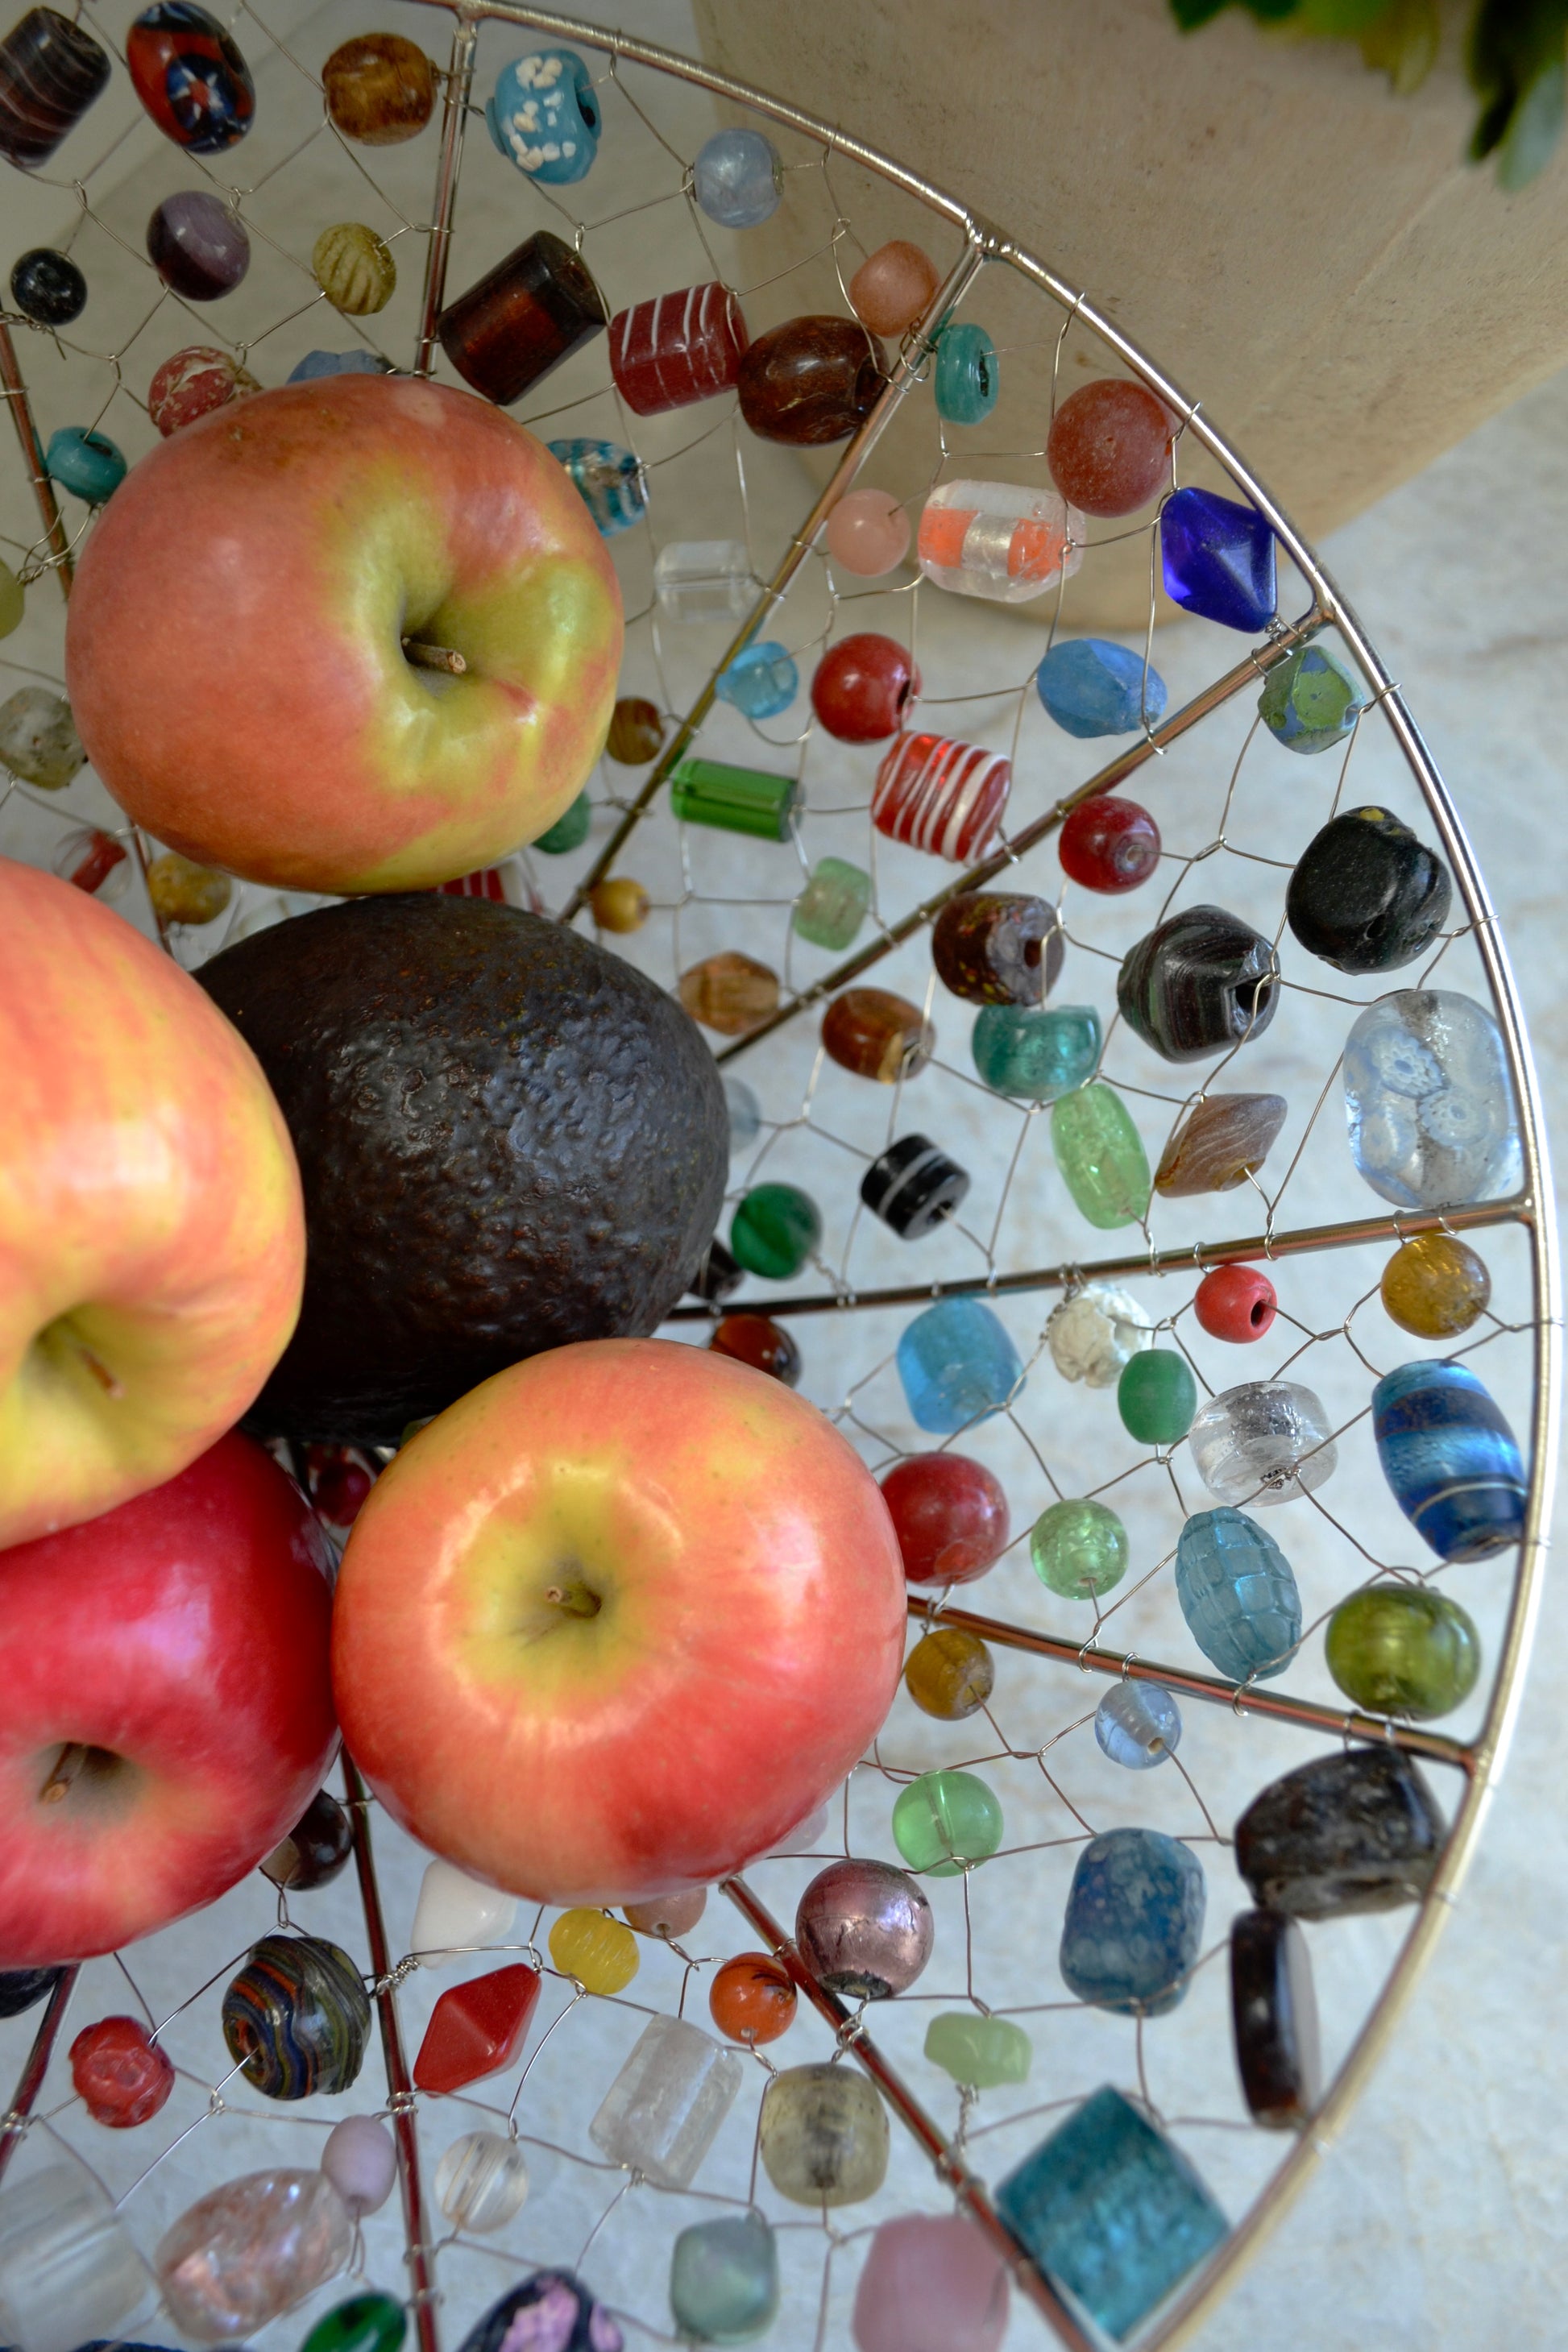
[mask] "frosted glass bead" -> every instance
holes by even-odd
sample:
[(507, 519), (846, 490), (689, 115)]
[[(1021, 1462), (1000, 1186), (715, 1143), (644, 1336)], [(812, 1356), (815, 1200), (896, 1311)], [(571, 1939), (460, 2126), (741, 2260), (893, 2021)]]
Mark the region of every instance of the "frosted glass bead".
[(1519, 1189), (1521, 1163), (1515, 1112), (1500, 1034), (1489, 1013), (1468, 997), (1447, 991), (1403, 991), (1377, 1001), (1357, 1018), (1345, 1043), (1342, 1075), (1350, 1147), (1357, 1170), (1376, 1192), (1401, 1208), (1433, 1207), (1499, 1197)]
[(1194, 1415), (1187, 1437), (1194, 1464), (1207, 1488), (1224, 1504), (1279, 1505), (1315, 1490), (1331, 1475), (1338, 1463), (1330, 1415), (1313, 1391), (1292, 1381), (1273, 1381), (1241, 1384), (1207, 1400)]
[(654, 594), (662, 615), (681, 625), (745, 619), (756, 596), (749, 553), (743, 543), (733, 541), (672, 541), (660, 550), (654, 565)]
[(900, 338), (912, 327), (936, 294), (940, 277), (935, 265), (921, 248), (906, 240), (895, 239), (875, 249), (854, 274), (847, 289), (851, 308), (866, 326), (879, 335)]
[(995, 2250), (965, 2215), (916, 2213), (886, 2221), (876, 2231), (858, 2284), (851, 2330), (857, 2352), (999, 2352), (1007, 2325), (1009, 2296), (1006, 2267)]
[(1183, 2000), (1200, 1951), (1207, 1891), (1202, 1866), (1187, 1846), (1158, 1831), (1122, 1827), (1092, 1838), (1079, 1852), (1068, 1900), (1059, 1955), (1062, 1978), (1077, 1998), (1113, 2012), (1154, 2017), (1168, 2013)]
[(1380, 1464), (1396, 1503), (1425, 1539), (1447, 1561), (1480, 1559), (1518, 1540), (1522, 1530), (1525, 1496), (1523, 1465), (1517, 1442), (1498, 1405), (1474, 1373), (1458, 1363), (1423, 1361), (1402, 1366), (1382, 1378), (1373, 1393), (1373, 1427)]
[(730, 1149), (731, 1155), (742, 1150), (755, 1139), (760, 1130), (762, 1120), (761, 1106), (752, 1089), (742, 1081), (726, 1077), (722, 1082), (728, 1119)]
[(1126, 1531), (1115, 1511), (1090, 1498), (1068, 1498), (1047, 1507), (1035, 1524), (1030, 1539), (1031, 1561), (1042, 1582), (1063, 1598), (1092, 1599), (1114, 1588), (1127, 1570), (1130, 1550)]
[(1106, 1283), (1089, 1283), (1053, 1310), (1046, 1328), (1047, 1343), (1055, 1369), (1068, 1381), (1083, 1381), (1092, 1390), (1116, 1385), (1123, 1367), (1134, 1354), (1153, 1345), (1153, 1328), (1138, 1302), (1123, 1290)]
[(1235, 1864), (1259, 1906), (1303, 1919), (1323, 1919), (1385, 1910), (1424, 1897), (1447, 1838), (1447, 1824), (1425, 1779), (1409, 1756), (1381, 1743), (1318, 1757), (1267, 1786), (1235, 1824)]
[(436, 2200), (444, 2217), (458, 2231), (482, 2235), (502, 2228), (524, 2207), (530, 2186), (526, 2159), (516, 2140), (492, 2131), (481, 2130), (462, 2135), (444, 2151), (437, 2165), (434, 2179)]
[(1015, 604), (1032, 600), (1057, 585), (1064, 572), (1070, 578), (1081, 564), (1087, 528), (1084, 519), (1055, 491), (1004, 483), (958, 480), (942, 484), (928, 498), (919, 526), (917, 554), (922, 572), (936, 584), (956, 593)]
[(763, 2094), (759, 2122), (759, 2149), (763, 2168), (775, 2190), (793, 2202), (807, 2206), (834, 2208), (858, 2202), (875, 2194), (885, 2179), (889, 2154), (889, 2134), (885, 2107), (873, 2084), (848, 2063), (816, 2063), (786, 2070), (772, 2077)]
[(836, 565), (854, 576), (882, 577), (896, 568), (908, 551), (911, 534), (907, 512), (890, 492), (868, 488), (851, 491), (840, 499), (829, 517), (826, 533), (827, 551)]
[(1184, 1525), (1176, 1550), (1175, 1579), (1178, 1600), (1194, 1641), (1221, 1674), (1237, 1682), (1274, 1677), (1284, 1671), (1300, 1641), (1302, 1618), (1300, 1594), (1289, 1560), (1268, 1532), (1238, 1510), (1226, 1507), (1193, 1515)]
[(1003, 1810), (993, 1790), (975, 1774), (960, 1769), (947, 1769), (922, 1773), (901, 1790), (893, 1806), (892, 1834), (899, 1852), (910, 1869), (934, 1878), (961, 1875), (965, 1867), (988, 1860), (999, 1849), (1004, 1832)]
[[(696, 1927), (706, 1911), (707, 1893), (702, 1887), (625, 1904), (622, 1911), (626, 1922), (639, 1934), (671, 1940), (684, 1938)], [(770, 1324), (767, 1328), (787, 1341), (787, 1335)], [(763, 1323), (766, 1318), (726, 1318), (730, 1320), (751, 1320)], [(751, 1360), (742, 1354), (738, 1360)]]
[(0, 2202), (0, 2333), (22, 2352), (72, 2352), (87, 2339), (116, 2336), (147, 2315), (154, 2303), (151, 2279), (108, 2198), (86, 2171), (75, 2166), (52, 2165), (8, 2187)]
[(353, 2223), (336, 2189), (321, 2172), (274, 2169), (244, 2176), (213, 2190), (187, 2210), (165, 2234), (154, 2252), (154, 2270), (175, 2325), (205, 2344), (237, 2340), (279, 2316), (346, 2267), (353, 2243)]
[(1094, 1081), (1060, 1098), (1051, 1108), (1051, 1140), (1057, 1165), (1078, 1209), (1091, 1224), (1103, 1231), (1142, 1221), (1149, 1208), (1151, 1182), (1147, 1156), (1136, 1127), (1119, 1092), (1102, 1081)]
[(1182, 1725), (1178, 1706), (1169, 1692), (1157, 1685), (1124, 1681), (1114, 1685), (1100, 1700), (1094, 1717), (1095, 1737), (1103, 1754), (1125, 1769), (1142, 1770), (1156, 1768), (1173, 1756), (1180, 1743)]
[(88, 757), (75, 729), (70, 707), (65, 698), (41, 687), (22, 687), (0, 705), (0, 766), (20, 780), (49, 792), (60, 790), (69, 783)]
[(1037, 1007), (987, 1004), (979, 1010), (971, 1036), (971, 1055), (982, 1081), (998, 1094), (1036, 1102), (1052, 1102), (1087, 1083), (1098, 1066), (1102, 1041), (1099, 1015), (1093, 1008), (1079, 1006)]
[(907, 1326), (897, 1344), (897, 1365), (910, 1414), (920, 1428), (936, 1434), (953, 1434), (1003, 1409), (1021, 1381), (1024, 1370), (1011, 1337), (994, 1312), (976, 1298), (962, 1297), (939, 1300)]
[(1050, 423), (1046, 453), (1048, 468), (1058, 488), (1089, 514), (1104, 520), (1123, 517), (1148, 504), (1170, 482), (1172, 446), (1179, 420), (1145, 385), (1122, 380), (1102, 378), (1082, 385), (1061, 400)]
[(1012, 2020), (967, 2011), (939, 2013), (928, 2025), (923, 2055), (961, 2084), (982, 2090), (1027, 2080), (1032, 2063), (1032, 2044), (1026, 2031)]
[(321, 2168), (338, 2191), (352, 2217), (357, 2218), (379, 2210), (390, 2196), (398, 2176), (396, 2144), (387, 2125), (371, 2115), (343, 2117), (329, 2133), (323, 2147)]
[(779, 2299), (778, 2259), (774, 2232), (761, 2214), (750, 2211), (696, 2223), (679, 2233), (672, 2250), (669, 2291), (672, 2315), (681, 2335), (700, 2343), (730, 2345), (748, 2342), (767, 2332), (777, 2314)]
[(790, 920), (796, 935), (830, 950), (840, 951), (851, 945), (862, 927), (871, 898), (871, 877), (864, 868), (830, 855), (818, 860), (795, 904)]
[(694, 2025), (667, 2014), (651, 2018), (590, 2123), (588, 2135), (608, 2160), (625, 2166), (665, 2189), (686, 2189), (690, 2184), (737, 2095), (742, 2080), (742, 2061)]
[(1169, 699), (1163, 680), (1152, 667), (1146, 669), (1142, 656), (1106, 639), (1084, 638), (1058, 642), (1045, 656), (1035, 677), (1037, 695), (1047, 715), (1070, 736), (1084, 740), (1130, 732), (1158, 724)]
[(782, 194), (782, 162), (771, 141), (754, 130), (730, 127), (711, 136), (700, 150), (694, 162), (692, 192), (699, 208), (718, 226), (738, 230), (762, 225), (776, 212)]
[(798, 693), (799, 678), (797, 664), (783, 645), (770, 639), (746, 646), (720, 674), (714, 685), (718, 698), (754, 721), (775, 717), (790, 707)]
[(421, 1883), (409, 1948), (426, 1968), (444, 1968), (476, 1950), (504, 1940), (515, 1918), (517, 1898), (474, 1878), (443, 1858), (433, 1859), (427, 1865)]

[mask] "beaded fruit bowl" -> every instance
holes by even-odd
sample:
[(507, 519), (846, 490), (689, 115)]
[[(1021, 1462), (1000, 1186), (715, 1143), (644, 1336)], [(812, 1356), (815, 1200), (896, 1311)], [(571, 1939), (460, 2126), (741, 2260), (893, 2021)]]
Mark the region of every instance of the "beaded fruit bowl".
[[(610, 2352), (641, 2339), (953, 2352), (1190, 2337), (1349, 2112), (1440, 1928), (1503, 1759), (1530, 1645), (1554, 1447), (1556, 1280), (1539, 1106), (1514, 991), (1476, 860), (1401, 694), (1331, 580), (1203, 411), (1085, 295), (913, 170), (651, 43), (502, 2), (214, 20), (186, 0), (68, 19), (35, 8), (0, 43), (0, 145), (53, 225), (11, 256), (0, 362), (23, 455), (0, 492), (0, 850), (111, 906), (190, 971), (356, 894), (360, 871), (244, 879), (165, 839), (88, 765), (66, 690), (65, 623), (75, 569), (98, 599), (127, 467), (264, 386), (425, 375), (504, 408), (550, 446), (617, 573), (626, 629), (605, 744), (584, 790), (523, 845), (403, 878), (574, 927), (699, 1024), (722, 1072), (731, 1163), (720, 1229), (661, 1332), (793, 1387), (880, 1481), (907, 1577), (908, 1654), (892, 1710), (827, 1806), (721, 1885), (624, 1906), (521, 1904), (415, 1843), (344, 1757), (281, 1847), (211, 1906), (104, 1958), (0, 1976), (0, 2055), (16, 2074), (0, 2141), (0, 2336), (30, 2352), (99, 2341), (249, 2342), (259, 2352)], [(396, 1447), (306, 1419), (279, 1452), (339, 1547)], [(1074, 579), (1128, 535), (1148, 544), (1149, 628), (1129, 646), (1074, 625)], [(1038, 341), (996, 351), (985, 289), (1005, 269), (1038, 295)], [(407, 684), (439, 711), (464, 656), (405, 631)], [(243, 661), (209, 734), (215, 772), (250, 738)], [(907, 207), (900, 238), (866, 250), (855, 217), (872, 184)], [(154, 721), (186, 691), (176, 646), (131, 684)], [(826, 1675), (855, 1622), (829, 1595), (814, 1631)], [(65, 1746), (39, 1801), (75, 1800), (91, 1760)], [(281, 613), (298, 645), (306, 727), (312, 615)]]

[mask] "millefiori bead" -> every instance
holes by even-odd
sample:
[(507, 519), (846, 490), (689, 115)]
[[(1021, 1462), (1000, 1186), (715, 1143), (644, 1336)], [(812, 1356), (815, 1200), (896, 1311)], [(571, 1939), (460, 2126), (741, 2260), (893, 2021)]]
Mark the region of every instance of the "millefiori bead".
[(1450, 991), (1404, 991), (1377, 1001), (1357, 1018), (1345, 1043), (1342, 1073), (1349, 1144), (1358, 1171), (1379, 1195), (1403, 1208), (1435, 1207), (1502, 1196), (1519, 1187), (1521, 1167), (1519, 1132), (1500, 1033), (1490, 1014), (1474, 1000)]

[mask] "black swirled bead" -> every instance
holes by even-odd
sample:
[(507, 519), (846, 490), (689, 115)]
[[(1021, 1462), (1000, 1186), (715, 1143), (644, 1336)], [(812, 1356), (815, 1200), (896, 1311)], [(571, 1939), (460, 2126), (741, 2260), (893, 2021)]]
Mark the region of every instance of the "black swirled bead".
[(352, 1824), (345, 1808), (325, 1790), (319, 1791), (289, 1833), (259, 1864), (262, 1874), (281, 1889), (291, 1892), (313, 1889), (332, 1881), (345, 1866), (353, 1848)]
[(865, 1172), (860, 1188), (862, 1202), (897, 1234), (907, 1240), (919, 1240), (950, 1217), (970, 1189), (970, 1176), (927, 1137), (911, 1133), (892, 1142)]
[(1063, 961), (1064, 935), (1058, 909), (1043, 899), (1024, 894), (974, 891), (960, 893), (944, 906), (931, 931), (932, 960), (939, 976), (950, 992), (965, 1000), (984, 1004), (1039, 1005), (1054, 986)]
[(88, 288), (82, 270), (68, 255), (49, 247), (35, 247), (24, 253), (12, 268), (10, 285), (12, 299), (17, 310), (34, 324), (55, 330), (75, 321), (86, 304)]
[(1169, 1062), (1183, 1062), (1207, 1057), (1259, 1035), (1273, 1018), (1279, 992), (1279, 961), (1272, 943), (1237, 916), (1213, 906), (1195, 906), (1173, 916), (1134, 945), (1122, 961), (1116, 992), (1121, 1014), (1134, 1033)]
[(47, 162), (109, 83), (110, 67), (107, 51), (80, 26), (49, 7), (35, 7), (22, 16), (0, 43), (0, 157), (25, 170)]
[(269, 1935), (261, 1939), (225, 1993), (221, 2021), (226, 2046), (248, 2081), (266, 2095), (284, 2101), (345, 2090), (354, 2083), (363, 2063), (371, 2021), (370, 2002), (361, 1974), (339, 1947), (319, 1938)]
[(1268, 2128), (1296, 2128), (1306, 2122), (1320, 2104), (1322, 2086), (1319, 2020), (1310, 1956), (1305, 1937), (1297, 1922), (1285, 1912), (1258, 1908), (1243, 1912), (1233, 1921), (1230, 1940), (1230, 1972), (1235, 2048), (1244, 2095), (1255, 2123)]
[(1309, 952), (1348, 974), (1397, 970), (1423, 954), (1440, 933), (1452, 904), (1451, 878), (1444, 862), (1394, 814), (1377, 806), (1363, 806), (1335, 815), (1312, 839), (1290, 877), (1286, 898), (1287, 920), (1292, 935)]
[(1236, 1866), (1260, 1906), (1308, 1920), (1385, 1910), (1422, 1899), (1430, 1884), (1447, 1833), (1443, 1816), (1421, 1771), (1403, 1751), (1377, 1745), (1324, 1756), (1281, 1777), (1260, 1791), (1236, 1825)]

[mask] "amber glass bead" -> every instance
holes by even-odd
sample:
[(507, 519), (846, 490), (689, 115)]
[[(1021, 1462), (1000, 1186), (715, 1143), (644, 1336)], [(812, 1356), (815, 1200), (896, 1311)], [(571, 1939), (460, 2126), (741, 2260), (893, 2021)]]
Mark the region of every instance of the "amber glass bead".
[(788, 2029), (795, 2017), (797, 1991), (784, 1966), (763, 1952), (742, 1953), (725, 1962), (716, 1973), (710, 1990), (710, 2013), (718, 2030), (731, 2041), (756, 2046), (777, 2041)]
[(616, 934), (628, 934), (640, 929), (647, 917), (651, 904), (647, 888), (631, 877), (612, 877), (595, 885), (588, 897), (591, 914), (599, 929)]
[(334, 1879), (346, 1864), (353, 1849), (352, 1827), (347, 1811), (324, 1790), (319, 1791), (291, 1832), (259, 1864), (262, 1874), (281, 1889), (290, 1892), (310, 1890)]
[(871, 411), (887, 380), (887, 358), (878, 340), (854, 320), (826, 313), (795, 319), (756, 339), (740, 362), (737, 383), (741, 411), (746, 424), (762, 437), (792, 446), (818, 446), (849, 438)]
[(126, 2016), (110, 2016), (83, 2029), (70, 2045), (70, 2064), (73, 2085), (93, 2120), (110, 2128), (131, 2128), (148, 2121), (163, 2108), (173, 2090), (175, 2075), (171, 2060), (139, 2021)]
[(932, 930), (932, 958), (939, 976), (952, 994), (981, 1004), (1039, 1005), (1058, 978), (1064, 953), (1063, 931), (1056, 909), (1041, 898), (1018, 894), (977, 891), (961, 893), (943, 908)]
[(436, 69), (427, 56), (413, 42), (396, 34), (378, 34), (350, 39), (333, 51), (321, 70), (328, 116), (343, 136), (370, 146), (397, 143), (417, 135), (430, 119), (436, 98)]
[(936, 266), (921, 248), (907, 240), (894, 239), (876, 249), (854, 274), (847, 288), (851, 307), (865, 326), (879, 336), (900, 339), (926, 310), (940, 283)]
[(588, 1992), (606, 1996), (620, 1992), (636, 1976), (639, 1964), (637, 1937), (629, 1927), (592, 1907), (575, 1907), (563, 1912), (552, 1926), (548, 1939), (551, 1958), (561, 1974), (579, 1981)]
[(659, 710), (652, 701), (640, 698), (623, 698), (615, 703), (605, 743), (607, 755), (623, 765), (644, 765), (657, 757), (664, 740), (664, 725)]
[(776, 1379), (792, 1389), (797, 1385), (802, 1369), (799, 1349), (790, 1333), (766, 1317), (755, 1314), (734, 1314), (721, 1318), (710, 1342), (710, 1349)]
[(624, 1916), (636, 1932), (668, 1939), (687, 1935), (699, 1924), (706, 1909), (707, 1893), (702, 1887), (682, 1893), (624, 1905)]
[(778, 975), (769, 967), (736, 950), (721, 950), (679, 975), (679, 1001), (691, 1018), (723, 1035), (737, 1036), (750, 1033), (777, 1010), (780, 995)]
[(1166, 1144), (1155, 1177), (1155, 1190), (1164, 1197), (1183, 1197), (1234, 1190), (1261, 1167), (1284, 1122), (1289, 1108), (1285, 1097), (1275, 1095), (1215, 1095), (1200, 1102)]
[(994, 1683), (994, 1664), (989, 1649), (980, 1637), (953, 1626), (940, 1626), (919, 1641), (906, 1661), (903, 1678), (912, 1701), (923, 1712), (942, 1721), (963, 1720), (981, 1709), (991, 1696)]
[(1388, 1260), (1380, 1281), (1382, 1302), (1392, 1319), (1405, 1330), (1426, 1339), (1447, 1338), (1468, 1331), (1487, 1307), (1490, 1295), (1489, 1274), (1484, 1262), (1471, 1247), (1450, 1234), (1438, 1232), (1412, 1237)]
[(510, 404), (604, 329), (610, 316), (605, 299), (584, 262), (562, 238), (539, 229), (442, 312), (437, 330), (442, 347), (457, 372), (472, 389), (500, 405)]
[(1127, 381), (1102, 379), (1079, 387), (1062, 403), (1051, 423), (1047, 444), (1047, 465), (1058, 488), (1071, 505), (1096, 518), (1122, 517), (1149, 503), (1169, 479), (1171, 446), (1177, 420), (1147, 387)]
[(935, 1031), (916, 1005), (892, 992), (874, 988), (851, 988), (832, 1002), (822, 1022), (822, 1042), (830, 1058), (853, 1073), (888, 1085), (914, 1076), (928, 1064), (935, 1046)]
[(164, 852), (151, 862), (146, 877), (149, 898), (156, 916), (163, 922), (199, 927), (214, 920), (229, 906), (233, 886), (229, 875), (195, 863), (174, 852)]

